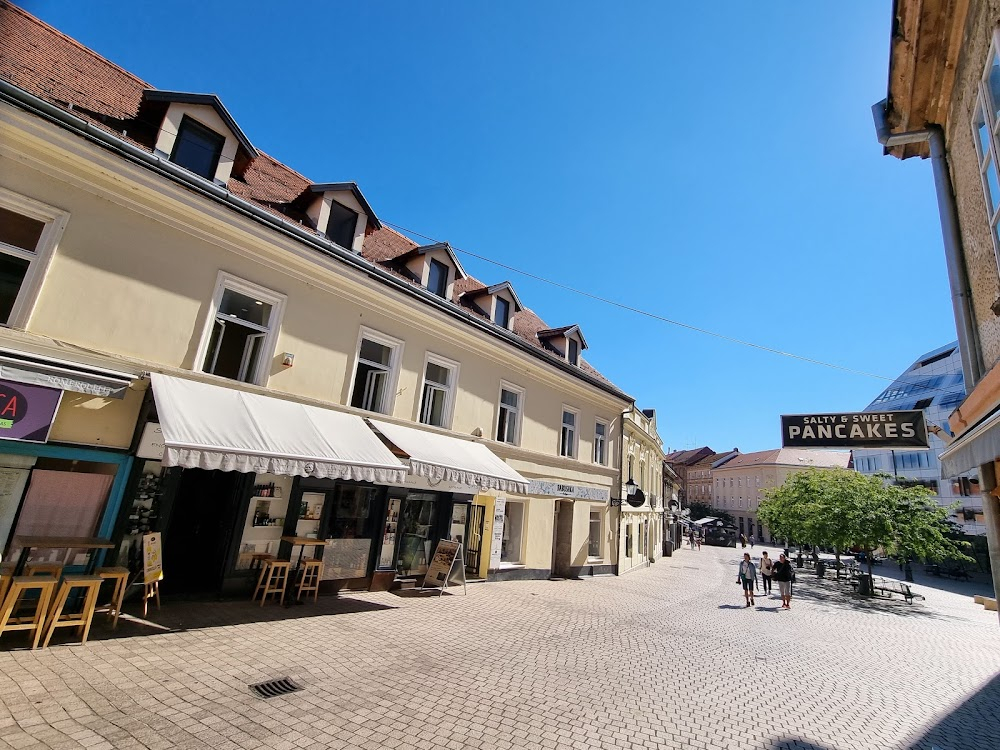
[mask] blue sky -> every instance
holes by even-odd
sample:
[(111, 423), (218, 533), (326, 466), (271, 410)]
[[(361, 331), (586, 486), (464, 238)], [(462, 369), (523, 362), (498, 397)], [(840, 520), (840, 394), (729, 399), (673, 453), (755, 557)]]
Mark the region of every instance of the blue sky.
[[(885, 95), (891, 2), (822, 3), (504, 2), (176, 2), (147, 6), (131, 2), (34, 0), (27, 9), (158, 88), (217, 93), (254, 144), (317, 182), (356, 180), (382, 219), (525, 271), (699, 328), (892, 379), (922, 353), (956, 338), (929, 163), (885, 158), (875, 139), (869, 107)], [(510, 279), (524, 302), (552, 326), (579, 323), (590, 345), (585, 357), (646, 408), (657, 408), (665, 447), (761, 450), (779, 446), (779, 414), (861, 409), (886, 386), (884, 381), (766, 353), (602, 304), (461, 254), (468, 272), (489, 283)]]

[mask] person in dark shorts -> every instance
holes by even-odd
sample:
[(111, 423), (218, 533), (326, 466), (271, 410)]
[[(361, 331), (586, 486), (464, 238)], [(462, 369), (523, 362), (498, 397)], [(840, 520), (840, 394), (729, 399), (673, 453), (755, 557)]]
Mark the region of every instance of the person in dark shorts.
[(757, 577), (756, 568), (751, 559), (749, 553), (744, 553), (739, 569), (738, 582), (742, 585), (747, 608), (754, 604), (754, 589)]
[(790, 561), (786, 558), (785, 554), (779, 554), (779, 561), (774, 564), (772, 578), (778, 583), (780, 596), (782, 601), (782, 608), (790, 609), (791, 589), (792, 581), (794, 574)]

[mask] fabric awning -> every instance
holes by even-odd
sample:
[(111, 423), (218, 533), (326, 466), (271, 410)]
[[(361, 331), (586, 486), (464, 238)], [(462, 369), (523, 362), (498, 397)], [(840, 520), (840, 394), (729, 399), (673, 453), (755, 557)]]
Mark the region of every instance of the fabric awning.
[(376, 420), (369, 420), (375, 429), (396, 446), (410, 456), (410, 472), (414, 475), (424, 477), (433, 481), (446, 481), (482, 489), (494, 489), (504, 492), (527, 494), (529, 484), (527, 480), (482, 444), (432, 432)]
[(0, 379), (33, 385), (43, 386), (105, 398), (123, 399), (130, 383), (138, 376), (129, 373), (121, 372), (4, 348), (0, 348)]
[(978, 468), (980, 465), (990, 463), (1000, 456), (1000, 409), (952, 442), (940, 456), (942, 478), (948, 479)]
[(380, 484), (405, 482), (407, 469), (367, 426), (360, 416), (152, 372), (151, 381), (165, 449), (163, 463), (167, 466), (365, 481)]

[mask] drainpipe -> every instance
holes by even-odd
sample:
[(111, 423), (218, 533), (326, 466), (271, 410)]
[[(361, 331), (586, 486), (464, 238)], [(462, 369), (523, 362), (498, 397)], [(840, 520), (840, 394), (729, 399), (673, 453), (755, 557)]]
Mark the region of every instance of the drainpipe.
[(983, 376), (984, 370), (976, 344), (977, 337), (969, 283), (965, 265), (962, 256), (962, 244), (959, 228), (956, 203), (950, 177), (943, 133), (939, 127), (933, 126), (920, 130), (891, 134), (886, 118), (886, 99), (872, 106), (873, 117), (879, 143), (887, 148), (912, 143), (929, 142), (932, 165), (953, 307), (962, 362), (963, 372), (967, 393), (971, 391)]

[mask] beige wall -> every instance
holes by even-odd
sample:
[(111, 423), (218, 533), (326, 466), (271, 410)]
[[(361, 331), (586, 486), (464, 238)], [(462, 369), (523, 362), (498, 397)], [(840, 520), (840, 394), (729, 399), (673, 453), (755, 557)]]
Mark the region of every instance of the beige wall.
[(133, 387), (128, 390), (124, 399), (107, 399), (68, 391), (64, 392), (49, 440), (54, 441), (126, 449), (130, 447), (143, 397), (143, 391)]

